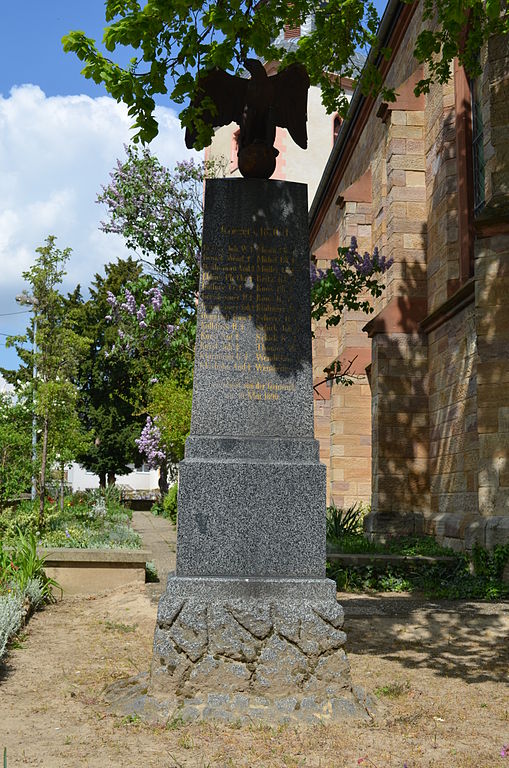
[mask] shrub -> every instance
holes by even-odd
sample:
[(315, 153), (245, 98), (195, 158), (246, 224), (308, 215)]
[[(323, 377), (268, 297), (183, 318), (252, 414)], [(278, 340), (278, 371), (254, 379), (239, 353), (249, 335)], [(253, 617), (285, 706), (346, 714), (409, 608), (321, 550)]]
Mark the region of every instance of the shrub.
[(159, 578), (156, 566), (153, 561), (148, 561), (145, 565), (145, 579), (146, 583), (155, 583), (159, 582)]
[(164, 516), (170, 520), (175, 526), (177, 522), (178, 511), (177, 507), (178, 495), (178, 486), (176, 483), (172, 486), (171, 486), (164, 498), (163, 503)]
[(0, 594), (0, 660), (5, 653), (9, 639), (17, 633), (21, 626), (25, 615), (23, 594), (16, 589), (5, 594)]
[(152, 513), (157, 516), (162, 516), (170, 520), (175, 526), (177, 522), (177, 510), (178, 486), (175, 482), (169, 489), (163, 500), (154, 504), (151, 509)]
[(400, 591), (419, 592), (432, 599), (476, 599), (497, 600), (509, 597), (509, 585), (500, 580), (505, 563), (509, 557), (509, 545), (502, 545), (495, 548), (493, 554), (477, 546), (473, 555), (474, 567), (476, 562), (486, 566), (477, 572), (471, 573), (469, 557), (465, 554), (456, 554), (454, 563), (409, 561), (396, 564), (374, 564), (346, 567), (329, 563), (327, 568), (329, 577), (335, 580), (340, 591)]

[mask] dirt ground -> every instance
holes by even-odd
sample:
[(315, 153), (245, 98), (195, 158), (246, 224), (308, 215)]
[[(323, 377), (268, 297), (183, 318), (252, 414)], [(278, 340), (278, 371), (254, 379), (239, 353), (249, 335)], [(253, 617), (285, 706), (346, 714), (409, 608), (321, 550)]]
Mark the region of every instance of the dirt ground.
[(376, 694), (381, 710), (371, 724), (346, 721), (342, 725), (273, 728), (254, 724), (247, 726), (171, 722), (163, 729), (109, 714), (100, 694), (114, 680), (148, 669), (157, 604), (143, 585), (134, 585), (91, 597), (69, 597), (32, 617), (20, 646), (11, 651), (0, 677), (0, 756), (7, 746), (8, 768), (28, 765), (49, 768), (148, 768), (235, 767), (239, 766), (340, 768), (359, 765), (398, 768), (418, 766), (480, 768), (509, 765), (509, 759), (501, 756), (502, 745), (509, 744), (509, 604), (422, 604), (405, 596), (362, 598), (344, 597), (349, 654), (354, 682)]

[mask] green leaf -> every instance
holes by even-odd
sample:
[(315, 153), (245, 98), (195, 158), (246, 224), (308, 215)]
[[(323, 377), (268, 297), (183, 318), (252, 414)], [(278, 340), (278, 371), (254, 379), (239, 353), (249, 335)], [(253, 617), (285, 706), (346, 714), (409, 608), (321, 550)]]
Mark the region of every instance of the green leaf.
[(486, 10), (489, 20), (495, 20), (500, 17), (501, 9), (501, 5), (500, 0), (486, 0)]

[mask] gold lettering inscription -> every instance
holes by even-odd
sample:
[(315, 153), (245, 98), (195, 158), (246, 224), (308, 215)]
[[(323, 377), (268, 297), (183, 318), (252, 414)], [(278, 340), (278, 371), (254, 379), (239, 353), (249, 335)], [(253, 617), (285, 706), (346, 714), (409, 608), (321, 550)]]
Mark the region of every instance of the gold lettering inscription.
[(246, 226), (233, 227), (221, 225), (220, 234), (224, 240), (224, 253), (214, 253), (204, 248), (200, 292), (200, 307), (197, 340), (196, 368), (221, 373), (221, 377), (213, 385), (240, 399), (268, 402), (277, 402), (283, 395), (295, 392), (295, 384), (274, 382), (274, 377), (293, 374), (299, 350), (293, 315), (287, 304), (293, 288), (294, 255), (284, 240), (289, 237), (289, 229), (284, 227)]

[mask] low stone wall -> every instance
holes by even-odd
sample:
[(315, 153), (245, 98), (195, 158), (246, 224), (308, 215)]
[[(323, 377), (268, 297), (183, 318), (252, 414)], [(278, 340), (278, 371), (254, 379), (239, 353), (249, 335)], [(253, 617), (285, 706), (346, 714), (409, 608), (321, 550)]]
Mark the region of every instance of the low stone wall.
[(147, 550), (107, 549), (51, 548), (37, 548), (38, 555), (45, 558), (45, 571), (47, 576), (57, 581), (65, 594), (76, 594), (81, 593), (92, 594), (134, 582), (145, 583), (145, 564), (151, 557), (151, 553)]
[[(503, 515), (488, 517), (468, 514), (443, 513), (427, 516), (417, 514), (397, 515), (371, 513), (364, 518), (364, 529), (367, 536), (371, 541), (384, 542), (395, 536), (418, 535), (432, 535), (442, 545), (450, 548), (457, 552), (470, 552), (476, 543), (491, 552), (497, 545), (509, 544), (509, 516)], [(509, 582), (509, 562), (504, 569), (503, 580)]]

